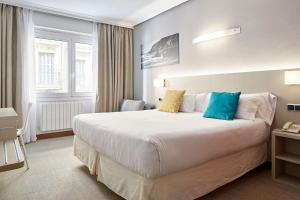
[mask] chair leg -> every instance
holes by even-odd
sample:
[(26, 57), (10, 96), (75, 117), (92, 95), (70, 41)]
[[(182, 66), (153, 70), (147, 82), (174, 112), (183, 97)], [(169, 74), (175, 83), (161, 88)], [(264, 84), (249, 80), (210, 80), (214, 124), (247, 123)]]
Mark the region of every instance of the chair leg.
[(21, 135), (17, 138), (19, 138), (19, 141), (21, 145), (21, 149), (22, 149), (25, 161), (27, 166), (27, 171), (29, 168), (29, 164), (27, 158), (27, 153), (25, 147), (24, 141), (22, 135)]

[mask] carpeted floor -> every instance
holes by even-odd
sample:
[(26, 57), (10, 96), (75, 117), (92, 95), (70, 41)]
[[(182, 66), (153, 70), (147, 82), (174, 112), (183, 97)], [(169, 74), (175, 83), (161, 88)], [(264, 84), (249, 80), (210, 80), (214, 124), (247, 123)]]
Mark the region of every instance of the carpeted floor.
[[(86, 167), (83, 166), (72, 153), (72, 148), (73, 136), (60, 138), (41, 140), (36, 143), (26, 145), (29, 156), (30, 165), (31, 169), (25, 172), (25, 168), (7, 172), (0, 173), (0, 200), (77, 200), (81, 199), (88, 200), (108, 200), (123, 199), (110, 191), (105, 185), (95, 181), (95, 177), (90, 175)], [(224, 186), (197, 200), (290, 200), (300, 200), (300, 189), (291, 187), (274, 182), (271, 178), (271, 171), (265, 167), (261, 167), (256, 170), (231, 183)]]

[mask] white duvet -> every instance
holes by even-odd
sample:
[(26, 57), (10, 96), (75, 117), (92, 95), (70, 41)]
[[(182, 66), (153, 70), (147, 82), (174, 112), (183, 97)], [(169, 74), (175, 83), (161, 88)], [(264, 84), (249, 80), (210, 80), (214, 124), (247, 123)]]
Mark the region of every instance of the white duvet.
[(74, 133), (83, 140), (94, 148), (100, 153), (147, 178), (154, 178), (199, 165), (207, 161), (236, 152), (255, 145), (265, 142), (269, 136), (268, 127), (263, 120), (258, 119), (254, 121), (237, 119), (232, 121), (227, 121), (203, 118), (201, 113), (177, 113), (177, 114), (161, 112), (156, 110), (150, 110), (146, 111), (119, 112), (111, 113), (103, 113), (83, 114), (79, 115), (74, 118)]

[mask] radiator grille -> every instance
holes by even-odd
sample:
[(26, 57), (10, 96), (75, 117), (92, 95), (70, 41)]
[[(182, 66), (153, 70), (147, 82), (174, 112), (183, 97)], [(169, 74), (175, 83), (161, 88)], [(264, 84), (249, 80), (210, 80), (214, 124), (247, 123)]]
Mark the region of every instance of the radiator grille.
[(84, 112), (84, 106), (83, 102), (55, 102), (47, 103), (49, 102), (45, 103), (41, 103), (40, 106), (40, 131), (44, 132), (49, 131), (68, 129), (72, 128), (72, 123), (73, 117)]

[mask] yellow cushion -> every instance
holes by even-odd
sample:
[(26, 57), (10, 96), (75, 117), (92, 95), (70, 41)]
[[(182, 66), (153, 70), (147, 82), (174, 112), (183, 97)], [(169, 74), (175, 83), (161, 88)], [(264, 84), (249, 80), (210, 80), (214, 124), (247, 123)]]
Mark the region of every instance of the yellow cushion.
[(184, 97), (185, 90), (167, 90), (165, 95), (161, 106), (159, 110), (159, 111), (168, 112), (177, 113), (179, 110), (183, 100), (183, 95)]

